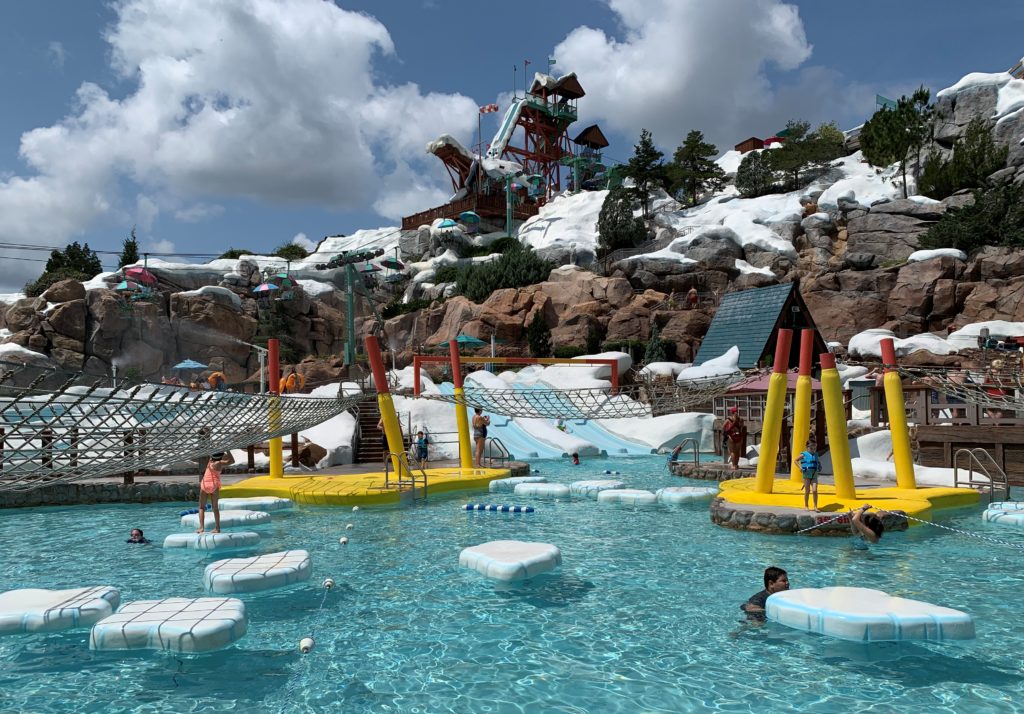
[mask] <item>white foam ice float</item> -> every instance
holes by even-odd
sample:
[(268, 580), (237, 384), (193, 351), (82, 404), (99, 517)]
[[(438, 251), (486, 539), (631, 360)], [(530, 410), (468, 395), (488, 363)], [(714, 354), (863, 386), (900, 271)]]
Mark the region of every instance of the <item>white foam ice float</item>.
[(514, 494), (518, 496), (548, 497), (553, 498), (566, 497), (570, 495), (570, 490), (568, 485), (557, 483), (528, 483), (517, 484), (514, 489)]
[(233, 558), (216, 561), (205, 568), (203, 578), (206, 589), (214, 593), (221, 594), (252, 592), (273, 589), (286, 586), (309, 579), (312, 571), (310, 554), (304, 550), (290, 550), (246, 558)]
[(192, 533), (177, 533), (168, 535), (163, 542), (163, 548), (183, 548), (206, 551), (220, 549), (249, 547), (257, 545), (260, 540), (259, 534), (252, 531), (233, 531), (235, 532), (212, 533), (207, 532), (202, 534)]
[(1011, 527), (1024, 528), (1024, 502), (992, 502), (982, 514), (983, 520), (988, 522)]
[(583, 480), (570, 483), (570, 491), (572, 494), (596, 498), (600, 491), (612, 489), (621, 489), (625, 486), (624, 482), (613, 480)]
[(770, 595), (766, 603), (766, 619), (800, 630), (858, 642), (897, 641), (935, 641), (973, 639), (975, 635), (974, 622), (970, 615), (960, 611), (924, 602), (890, 595), (881, 591), (866, 588), (841, 587), (807, 588), (784, 591)]
[(219, 508), (223, 510), (245, 510), (269, 512), (273, 512), (292, 509), (295, 503), (290, 499), (277, 497), (262, 496), (258, 497), (223, 498), (219, 500)]
[[(222, 529), (244, 526), (251, 526), (269, 523), (271, 519), (270, 514), (262, 511), (242, 510), (220, 510), (220, 525)], [(195, 514), (188, 514), (181, 517), (181, 526), (187, 528), (198, 528), (199, 522), (199, 513)], [(205, 519), (205, 528), (214, 529), (216, 521), (212, 512), (207, 512)]]
[(124, 650), (151, 649), (182, 653), (201, 653), (223, 648), (235, 642), (246, 633), (247, 621), (244, 603), (239, 599), (205, 597), (201, 598), (169, 598), (161, 600), (146, 600), (127, 603), (117, 613), (105, 618), (94, 625), (90, 635), (90, 650)]
[(0, 593), (0, 635), (36, 632), (51, 632), (92, 625), (113, 613), (120, 601), (119, 589), (108, 586), (90, 586), (63, 590), (37, 589), (17, 589)]
[(490, 482), (489, 487), (489, 492), (512, 492), (518, 484), (525, 483), (542, 483), (546, 482), (546, 477), (530, 476), (524, 477), (513, 477), (502, 479), (497, 479)]
[(611, 489), (600, 491), (597, 496), (598, 502), (603, 503), (616, 503), (625, 505), (642, 506), (657, 504), (657, 496), (650, 491), (634, 489)]
[(666, 487), (657, 490), (655, 494), (658, 501), (662, 503), (676, 504), (686, 502), (705, 500), (712, 498), (717, 495), (719, 489), (716, 487), (704, 487), (683, 486), (679, 487)]
[(511, 540), (497, 540), (462, 549), (459, 558), (459, 566), (474, 570), (491, 579), (507, 582), (526, 579), (551, 570), (560, 565), (562, 561), (560, 549), (552, 544)]

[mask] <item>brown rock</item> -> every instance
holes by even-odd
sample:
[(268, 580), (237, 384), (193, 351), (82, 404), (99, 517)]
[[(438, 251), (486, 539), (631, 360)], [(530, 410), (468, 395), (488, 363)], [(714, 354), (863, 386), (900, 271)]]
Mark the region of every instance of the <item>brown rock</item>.
[(610, 341), (627, 340), (637, 340), (646, 341), (650, 336), (650, 314), (648, 310), (643, 308), (624, 308), (616, 311), (608, 322), (606, 340)]
[(972, 255), (967, 266), (965, 276), (971, 280), (1007, 279), (1017, 276), (1024, 275), (1024, 250), (991, 246), (985, 246)]
[(320, 461), (327, 455), (327, 450), (313, 442), (308, 442), (300, 446), (298, 456), (299, 463), (306, 467), (315, 468)]
[(38, 312), (46, 307), (46, 301), (39, 298), (25, 298), (15, 302), (12, 306), (8, 308), (5, 317), (7, 328), (14, 332), (19, 332), (25, 330), (34, 330), (39, 324)]
[[(85, 299), (73, 299), (59, 305), (45, 315), (45, 322), (54, 332), (83, 342), (86, 337), (86, 318), (87, 312)], [(61, 281), (66, 282), (73, 282), (81, 287), (81, 283), (74, 281)]]
[[(678, 344), (690, 338), (703, 338), (710, 326), (711, 318), (704, 310), (682, 310), (671, 313), (669, 318), (661, 326), (659, 335), (664, 339), (674, 340)], [(667, 313), (657, 313), (658, 318)]]
[(74, 371), (81, 371), (84, 363), (84, 354), (80, 351), (74, 351), (57, 348), (53, 348), (50, 353), (51, 357), (57, 365), (63, 369)]
[(481, 310), (480, 306), (473, 303), (463, 296), (457, 296), (444, 303), (444, 315), (440, 325), (434, 333), (427, 338), (426, 342), (431, 345), (446, 342), (457, 337), (465, 324), (475, 319)]
[(86, 291), (82, 283), (76, 280), (70, 279), (56, 282), (41, 295), (44, 300), (51, 303), (62, 303), (75, 300), (83, 300), (86, 296)]
[(899, 271), (896, 283), (889, 295), (887, 313), (890, 318), (901, 320), (915, 326), (917, 332), (922, 330), (933, 310), (932, 297), (938, 280), (952, 280), (962, 273), (963, 262), (946, 256), (930, 260), (910, 263), (902, 267)]
[(34, 333), (29, 337), (27, 347), (32, 350), (42, 352), (48, 347), (48, 341), (45, 335), (41, 333)]

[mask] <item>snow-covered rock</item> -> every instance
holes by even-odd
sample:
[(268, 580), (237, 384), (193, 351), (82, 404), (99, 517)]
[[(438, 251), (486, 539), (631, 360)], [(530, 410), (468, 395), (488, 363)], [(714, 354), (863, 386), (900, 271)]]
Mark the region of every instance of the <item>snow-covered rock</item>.
[(924, 333), (906, 338), (896, 338), (891, 330), (880, 328), (873, 328), (857, 334), (849, 342), (848, 351), (851, 356), (870, 357), (881, 358), (880, 341), (886, 338), (892, 338), (897, 356), (905, 356), (917, 351), (925, 350), (937, 355), (948, 355), (956, 352), (957, 348), (945, 338), (929, 333)]
[(712, 377), (722, 377), (731, 375), (739, 372), (738, 361), (740, 353), (739, 348), (734, 345), (722, 355), (707, 361), (701, 365), (688, 367), (680, 371), (677, 376), (677, 381), (681, 383), (689, 380), (704, 379)]
[(990, 339), (997, 339), (1024, 335), (1024, 323), (997, 320), (969, 324), (950, 334), (947, 338), (947, 342), (952, 346), (959, 349), (968, 348), (976, 348), (978, 344), (978, 338), (982, 329), (988, 329)]
[(941, 249), (925, 250), (919, 250), (914, 252), (907, 258), (907, 262), (920, 262), (932, 259), (938, 257), (951, 257), (959, 260), (966, 261), (967, 257), (966, 253), (958, 249), (946, 248)]

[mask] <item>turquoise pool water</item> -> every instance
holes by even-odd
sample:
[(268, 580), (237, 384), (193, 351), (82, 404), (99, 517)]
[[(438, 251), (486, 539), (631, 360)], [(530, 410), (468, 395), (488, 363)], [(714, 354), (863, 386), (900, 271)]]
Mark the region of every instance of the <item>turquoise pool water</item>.
[[(922, 527), (886, 536), (871, 553), (855, 552), (845, 540), (759, 536), (712, 527), (704, 504), (636, 510), (584, 501), (534, 502), (535, 514), (466, 513), (458, 509), (463, 501), (525, 502), (508, 495), (471, 494), (401, 510), (306, 508), (274, 517), (257, 552), (303, 547), (314, 559), (313, 581), (289, 590), (246, 596), (250, 631), (235, 647), (217, 653), (189, 658), (154, 652), (94, 653), (87, 648), (87, 631), (0, 638), (0, 710), (33, 712), (330, 711), (357, 712), (639, 712), (890, 711), (1011, 712), (1024, 700), (1024, 628), (1020, 621), (1021, 551)], [(179, 529), (177, 513), (189, 503), (0, 511), (0, 539), (5, 545), (0, 589), (110, 584), (122, 589), (122, 601), (169, 596), (200, 596), (202, 568), (214, 557), (123, 544), (131, 526), (141, 526), (156, 543)], [(794, 586), (864, 585), (969, 611), (976, 617), (978, 639), (965, 645), (850, 644), (774, 626), (743, 623), (738, 605), (761, 588), (761, 570), (770, 563), (787, 569)], [(515, 587), (500, 587), (457, 566), (460, 548), (502, 538), (547, 541), (562, 548), (564, 564), (560, 570)], [(589, 460), (575, 468), (561, 462), (535, 462), (552, 482), (601, 477), (605, 468), (617, 470), (630, 486), (653, 489), (682, 483), (664, 472), (664, 458)], [(1024, 545), (1022, 533), (981, 522), (980, 508), (950, 512), (940, 522)], [(299, 655), (296, 644), (313, 629), (318, 644), (313, 654)], [(324, 576), (338, 580), (318, 621)]]

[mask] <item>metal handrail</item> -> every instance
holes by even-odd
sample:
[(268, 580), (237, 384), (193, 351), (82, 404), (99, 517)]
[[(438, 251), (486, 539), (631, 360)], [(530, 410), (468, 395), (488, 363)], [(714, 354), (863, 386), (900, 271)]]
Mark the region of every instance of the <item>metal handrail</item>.
[[(975, 489), (989, 489), (990, 499), (994, 499), (997, 486), (1002, 489), (1005, 498), (1009, 498), (1009, 485), (1007, 475), (986, 449), (978, 447), (973, 449), (964, 448), (958, 449), (954, 455), (954, 487), (958, 487), (962, 484)], [(968, 470), (967, 479), (962, 481), (959, 476), (961, 455), (966, 457)], [(977, 481), (974, 477), (976, 470), (986, 477), (987, 481)], [(988, 462), (992, 469), (991, 473), (982, 461)]]
[(692, 446), (693, 456), (693, 462), (695, 466), (699, 464), (699, 445), (696, 439), (692, 438), (687, 438), (682, 441), (680, 446), (682, 447), (680, 454), (685, 452), (688, 444)]
[[(413, 492), (413, 497), (416, 498), (416, 477), (409, 461), (407, 453), (403, 452), (390, 452), (384, 455), (385, 488), (390, 488), (390, 474), (392, 459), (393, 457), (398, 463), (396, 486), (400, 489), (404, 486), (409, 486)], [(427, 473), (421, 468), (419, 469), (423, 484), (422, 489), (422, 498), (427, 498)], [(408, 474), (408, 480), (402, 479), (403, 471)]]
[[(486, 441), (490, 443), (490, 447), (497, 447), (499, 455), (498, 460), (501, 465), (504, 466), (505, 462), (512, 460), (512, 454), (498, 437), (489, 437)], [(493, 461), (494, 457), (488, 454), (488, 458)], [(486, 446), (484, 451), (487, 452)]]

